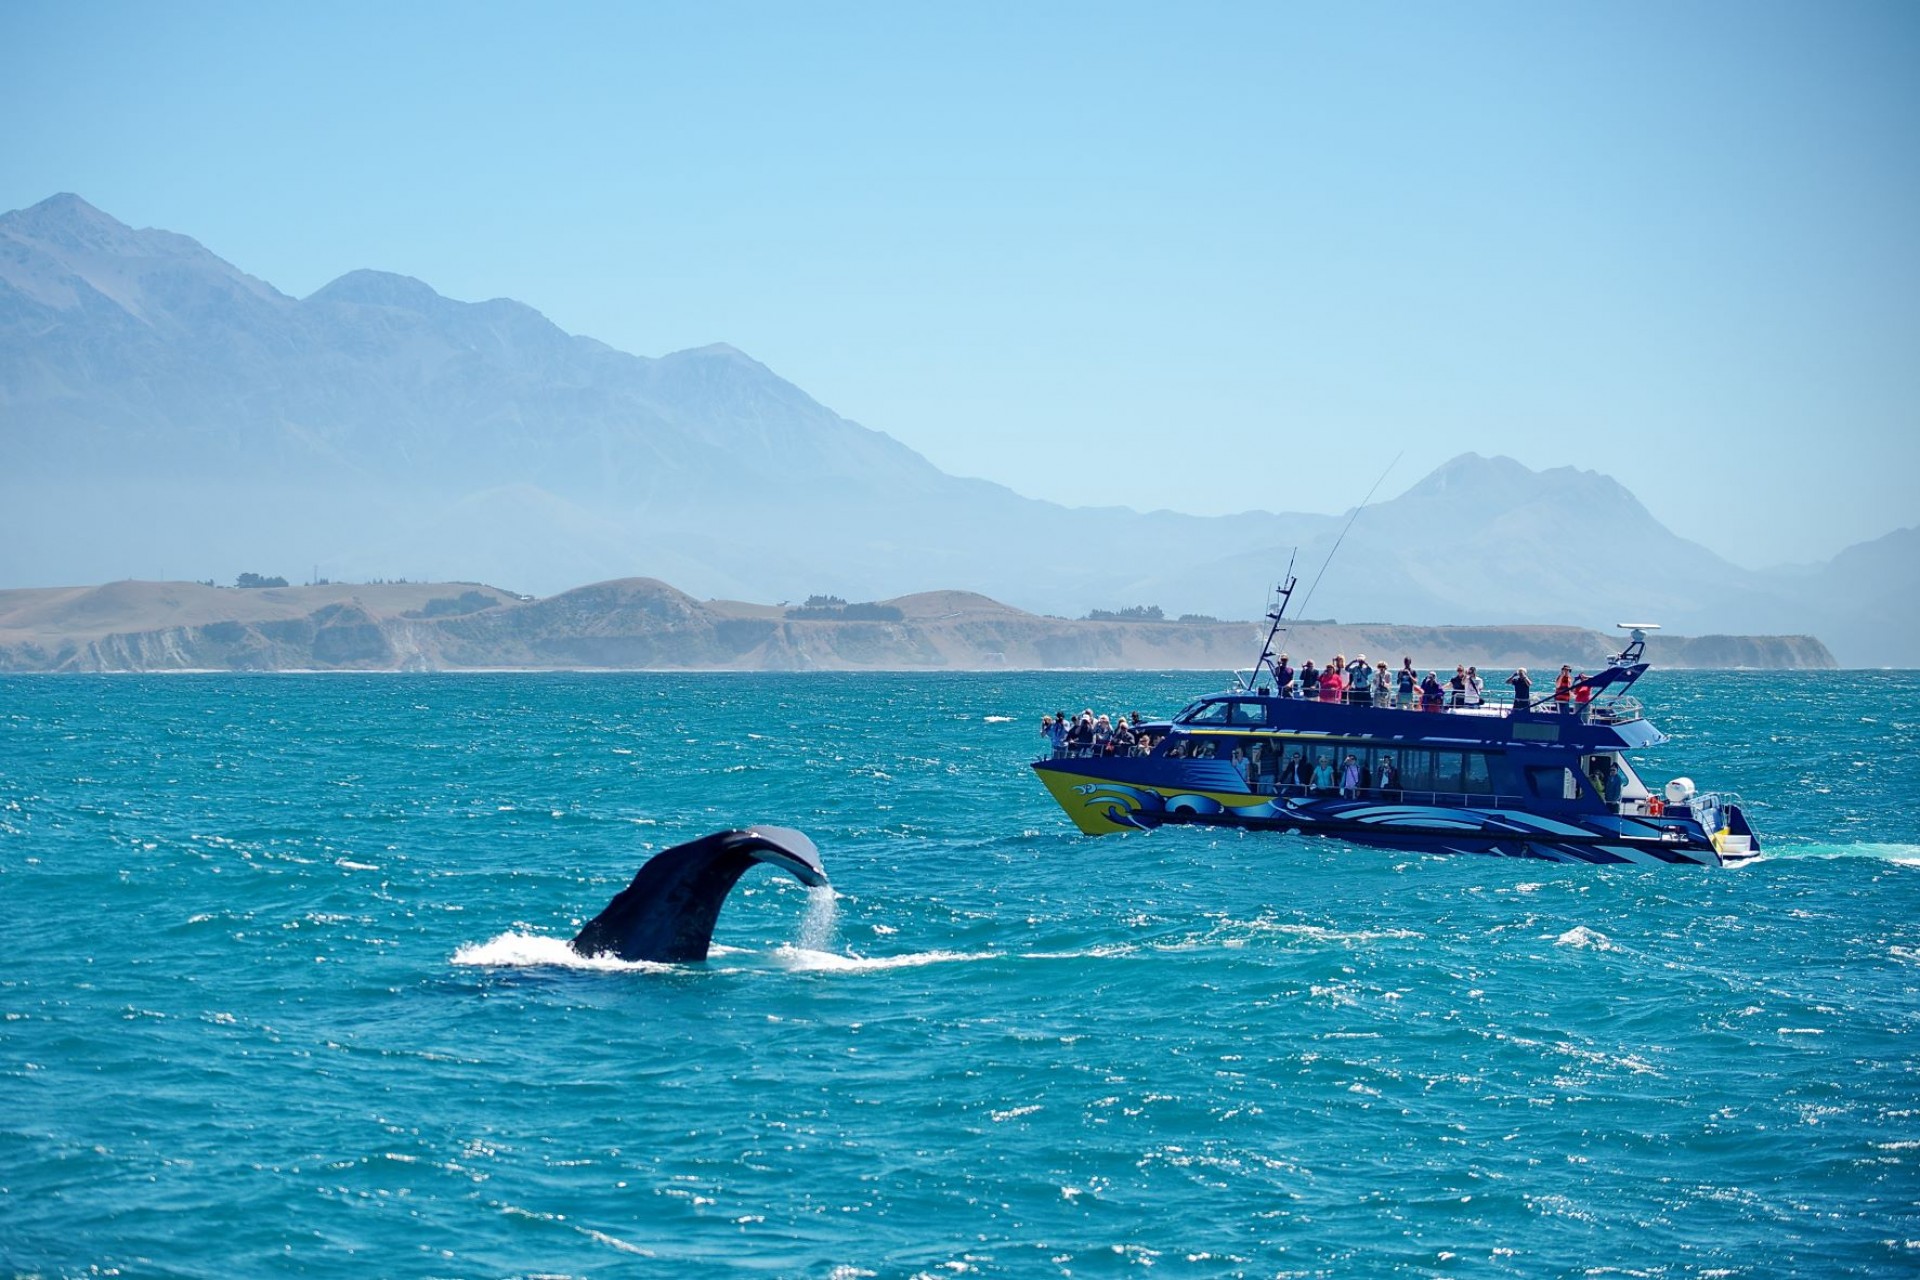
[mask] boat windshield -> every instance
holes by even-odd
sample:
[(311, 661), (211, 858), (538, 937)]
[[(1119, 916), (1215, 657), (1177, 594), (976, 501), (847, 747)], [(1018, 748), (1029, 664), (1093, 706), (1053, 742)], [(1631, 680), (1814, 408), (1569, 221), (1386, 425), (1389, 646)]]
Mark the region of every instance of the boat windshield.
[(1204, 699), (1192, 704), (1175, 717), (1175, 723), (1187, 725), (1266, 725), (1269, 721), (1267, 702), (1256, 698)]

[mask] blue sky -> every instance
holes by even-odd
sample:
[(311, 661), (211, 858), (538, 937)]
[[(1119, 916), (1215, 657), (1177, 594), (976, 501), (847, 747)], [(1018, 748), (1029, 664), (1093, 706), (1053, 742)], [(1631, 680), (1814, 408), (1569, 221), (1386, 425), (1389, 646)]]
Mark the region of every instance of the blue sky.
[(1464, 450), (1614, 474), (1674, 529), (1747, 566), (1809, 559), (1920, 520), (1920, 5), (1793, 3), (1358, 5), (118, 5), (14, 3), (0, 7), (0, 208), (71, 189), (129, 224), (175, 229), (296, 296), (358, 266), (405, 272), (456, 298), (516, 297), (563, 326), (644, 355), (727, 340), (846, 415), (907, 442), (944, 468), (1073, 505), (1338, 511), (1358, 500), (1397, 453), (1385, 497)]

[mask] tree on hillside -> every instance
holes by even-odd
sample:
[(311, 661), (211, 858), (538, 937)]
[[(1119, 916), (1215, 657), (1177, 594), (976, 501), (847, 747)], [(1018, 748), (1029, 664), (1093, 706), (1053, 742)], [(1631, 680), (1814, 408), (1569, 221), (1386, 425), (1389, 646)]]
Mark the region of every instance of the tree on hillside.
[(235, 585), (239, 588), (283, 588), (289, 585), (288, 580), (281, 576), (265, 577), (255, 573), (245, 572), (237, 577)]

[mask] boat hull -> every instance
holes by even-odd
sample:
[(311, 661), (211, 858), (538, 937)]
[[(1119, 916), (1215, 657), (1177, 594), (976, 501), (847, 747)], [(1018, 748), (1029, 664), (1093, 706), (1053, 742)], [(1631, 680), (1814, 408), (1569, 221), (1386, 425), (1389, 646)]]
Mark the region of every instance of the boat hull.
[(1609, 813), (1544, 815), (1512, 808), (1405, 803), (1386, 796), (1272, 795), (1096, 776), (1079, 761), (1037, 761), (1032, 767), (1055, 800), (1083, 833), (1098, 835), (1180, 824), (1321, 835), (1384, 848), (1427, 853), (1466, 853), (1594, 864), (1722, 864), (1715, 836), (1688, 818), (1654, 819)]

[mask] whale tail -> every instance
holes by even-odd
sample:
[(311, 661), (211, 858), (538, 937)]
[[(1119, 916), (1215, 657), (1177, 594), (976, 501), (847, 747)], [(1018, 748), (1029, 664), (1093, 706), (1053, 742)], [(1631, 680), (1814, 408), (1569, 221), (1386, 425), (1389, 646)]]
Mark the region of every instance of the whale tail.
[(627, 961), (681, 962), (706, 960), (720, 907), (742, 874), (757, 861), (781, 867), (809, 886), (825, 885), (828, 880), (813, 841), (798, 831), (776, 825), (718, 832), (662, 851), (643, 865), (632, 881), (571, 942), (572, 949), (585, 957), (611, 953)]

